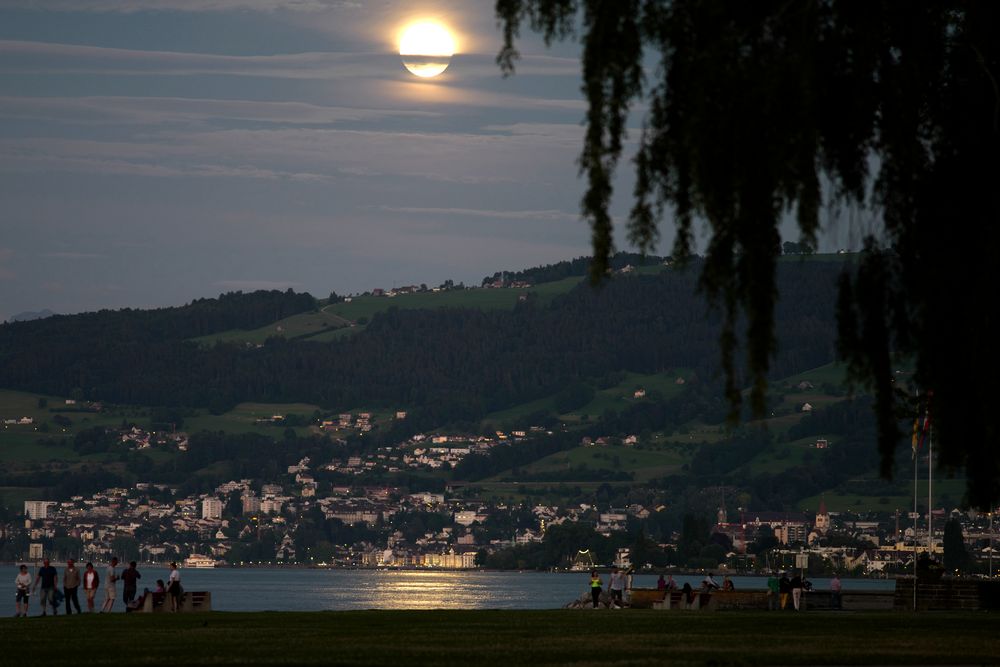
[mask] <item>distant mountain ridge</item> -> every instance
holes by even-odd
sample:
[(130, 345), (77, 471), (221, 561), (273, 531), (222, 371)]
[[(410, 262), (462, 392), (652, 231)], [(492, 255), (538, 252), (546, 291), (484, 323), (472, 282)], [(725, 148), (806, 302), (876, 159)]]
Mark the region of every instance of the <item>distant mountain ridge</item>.
[[(489, 413), (552, 394), (577, 381), (591, 381), (619, 371), (654, 374), (683, 366), (707, 381), (718, 375), (719, 316), (709, 310), (697, 291), (699, 264), (688, 269), (616, 276), (597, 289), (583, 283), (545, 304), (528, 295), (511, 310), (487, 311), (465, 308), (414, 310), (390, 308), (373, 316), (364, 331), (339, 341), (319, 342), (271, 339), (260, 346), (223, 342), (207, 347), (185, 339), (234, 328), (255, 328), (319, 306), (311, 295), (280, 291), (227, 295), (172, 309), (109, 311), (0, 325), (0, 374), (7, 388), (125, 404), (203, 407), (222, 412), (241, 402), (303, 402), (346, 411), (360, 405), (420, 409), (433, 414), (432, 421), (475, 420)], [(777, 284), (782, 297), (775, 314), (780, 353), (771, 367), (777, 376), (787, 376), (834, 360), (834, 298), (842, 264), (826, 262), (780, 263)]]
[(43, 319), (50, 317), (56, 314), (52, 310), (46, 309), (39, 311), (27, 311), (16, 314), (9, 318), (9, 322), (22, 322)]

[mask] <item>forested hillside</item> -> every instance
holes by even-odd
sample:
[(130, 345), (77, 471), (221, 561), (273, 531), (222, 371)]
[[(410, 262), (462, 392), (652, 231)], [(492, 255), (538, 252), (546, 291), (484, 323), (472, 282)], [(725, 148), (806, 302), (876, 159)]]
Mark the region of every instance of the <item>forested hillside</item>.
[[(491, 276), (483, 277), (482, 284), (486, 285), (504, 277), (508, 281), (521, 281), (534, 284), (557, 281), (568, 277), (585, 276), (589, 273), (592, 257), (588, 256), (582, 256), (571, 260), (567, 260), (547, 265), (516, 271), (496, 272)], [(650, 266), (662, 263), (664, 258), (653, 255), (643, 255), (635, 253), (619, 252), (612, 256), (609, 261), (609, 265), (612, 270), (620, 270), (630, 265), (635, 266)]]
[[(105, 312), (0, 326), (0, 376), (5, 387), (127, 404), (208, 407), (222, 411), (241, 401), (316, 403), (330, 409), (386, 405), (428, 409), (440, 421), (480, 418), (488, 412), (555, 393), (574, 380), (596, 380), (619, 370), (651, 373), (684, 367), (706, 382), (717, 376), (719, 320), (697, 292), (698, 266), (685, 270), (614, 278), (596, 290), (584, 284), (544, 306), (529, 298), (511, 311), (452, 309), (428, 311), (391, 309), (372, 318), (365, 331), (343, 340), (324, 343), (272, 339), (260, 347), (224, 342), (208, 348), (183, 340), (218, 330), (259, 326), (315, 305), (311, 296), (272, 292), (219, 297), (174, 309)], [(784, 263), (777, 277), (781, 298), (776, 316), (780, 342), (772, 371), (779, 377), (825, 364), (834, 358), (834, 290), (842, 263)]]

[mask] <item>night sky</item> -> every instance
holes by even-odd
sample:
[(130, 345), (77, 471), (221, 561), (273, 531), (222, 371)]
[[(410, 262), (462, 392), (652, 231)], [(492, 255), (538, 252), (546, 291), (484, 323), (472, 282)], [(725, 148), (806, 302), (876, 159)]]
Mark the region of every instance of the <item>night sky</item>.
[[(520, 43), (523, 56), (515, 77), (503, 79), (494, 61), (500, 43), (491, 0), (413, 1), (381, 0), (0, 0), (0, 320), (25, 310), (51, 309), (62, 314), (109, 307), (174, 305), (224, 291), (290, 287), (319, 296), (449, 279), (475, 284), (496, 270), (522, 268), (587, 254), (590, 234), (578, 213), (583, 184), (576, 173), (585, 106), (580, 93), (578, 47), (571, 42), (548, 48), (526, 30)], [(445, 74), (432, 79), (417, 79), (401, 65), (396, 42), (400, 28), (417, 19), (434, 19), (451, 28), (459, 50)], [(624, 219), (633, 185), (628, 161), (623, 161), (613, 213)], [(631, 139), (638, 138), (642, 109), (636, 111)], [(660, 250), (667, 252), (673, 235), (668, 224)]]

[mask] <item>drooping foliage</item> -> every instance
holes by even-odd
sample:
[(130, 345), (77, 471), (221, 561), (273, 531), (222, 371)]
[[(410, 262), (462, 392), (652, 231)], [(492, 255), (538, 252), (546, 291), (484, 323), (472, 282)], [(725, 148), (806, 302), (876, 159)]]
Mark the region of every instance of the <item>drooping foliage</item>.
[[(706, 220), (711, 231), (700, 285), (722, 311), (721, 356), (734, 415), (740, 399), (736, 352), (744, 316), (747, 364), (753, 408), (763, 409), (768, 367), (774, 352), (775, 261), (780, 251), (779, 221), (789, 211), (795, 212), (804, 241), (813, 246), (824, 206), (862, 210), (882, 221), (879, 230), (867, 230), (859, 272), (842, 277), (839, 302), (840, 350), (855, 379), (875, 393), (883, 475), (891, 472), (900, 416), (913, 413), (917, 397), (933, 392), (932, 419), (941, 463), (966, 469), (970, 502), (984, 507), (1000, 497), (1000, 457), (996, 422), (997, 320), (980, 291), (995, 280), (994, 258), (1000, 214), (1000, 4), (991, 1), (765, 0), (750, 2), (707, 2), (696, 0), (496, 0), (496, 11), (505, 40), (497, 62), (509, 74), (518, 56), (514, 44), (523, 23), (552, 40), (581, 35), (583, 89), (589, 104), (580, 166), (589, 183), (581, 208), (593, 231), (593, 277), (599, 280), (614, 249), (609, 211), (614, 171), (622, 155), (628, 111), (640, 102), (649, 106), (637, 155), (635, 201), (628, 224), (629, 240), (645, 251), (655, 248), (660, 220), (671, 212), (677, 227), (675, 254), (682, 259), (691, 252), (694, 222)], [(914, 384), (904, 392), (895, 380), (900, 359), (915, 363)]]

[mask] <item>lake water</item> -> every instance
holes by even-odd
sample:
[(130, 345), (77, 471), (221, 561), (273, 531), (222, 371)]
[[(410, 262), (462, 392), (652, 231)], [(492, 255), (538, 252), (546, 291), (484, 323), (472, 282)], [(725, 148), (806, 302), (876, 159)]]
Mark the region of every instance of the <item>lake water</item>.
[[(181, 569), (184, 589), (211, 591), (213, 610), (230, 611), (303, 611), (381, 609), (557, 609), (588, 591), (589, 573), (565, 573), (450, 571), (412, 571), (223, 568), (219, 569)], [(843, 579), (843, 590), (893, 590), (894, 580)], [(139, 569), (143, 576), (139, 589), (153, 586), (158, 578), (166, 580), (169, 570), (146, 567)], [(766, 588), (766, 577), (732, 577), (737, 590)], [(632, 586), (655, 588), (658, 575), (636, 575)], [(697, 588), (702, 576), (675, 576), (681, 587), (687, 581)], [(829, 579), (811, 579), (816, 590), (828, 590)], [(601, 576), (607, 582), (607, 573)]]

